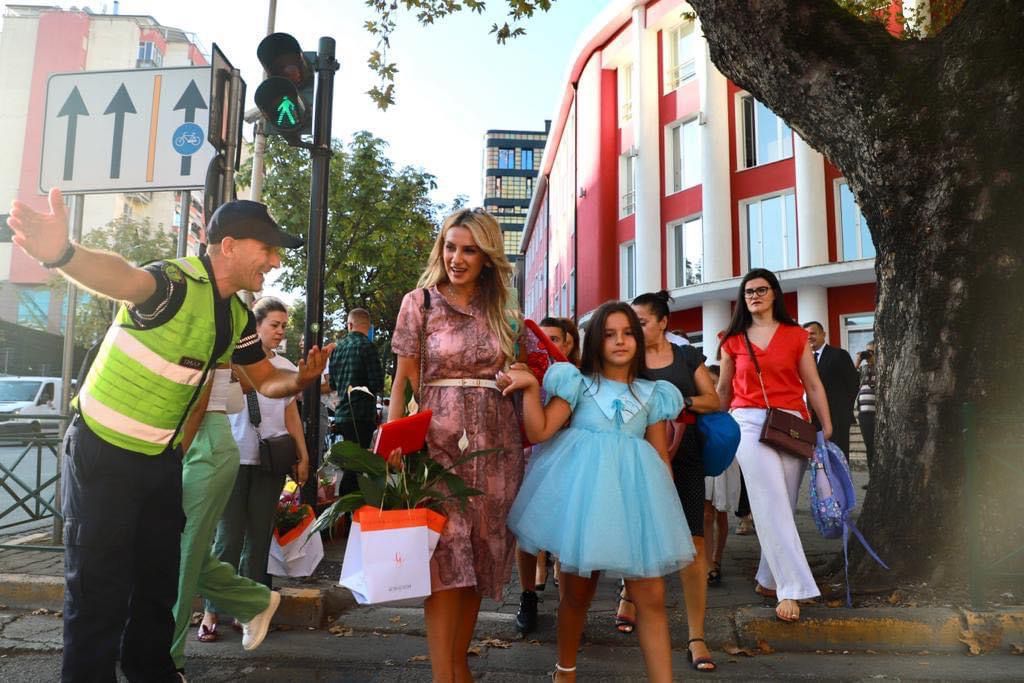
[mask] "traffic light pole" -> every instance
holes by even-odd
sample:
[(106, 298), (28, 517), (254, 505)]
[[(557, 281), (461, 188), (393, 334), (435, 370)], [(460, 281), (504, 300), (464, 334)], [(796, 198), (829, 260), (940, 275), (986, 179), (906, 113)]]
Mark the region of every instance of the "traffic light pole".
[[(323, 342), (324, 259), (327, 237), (327, 206), (331, 153), (331, 129), (334, 75), (340, 66), (335, 59), (335, 39), (321, 36), (317, 57), (317, 76), (314, 115), (313, 142), (309, 148), (312, 162), (309, 227), (307, 241), (306, 321), (304, 333), (305, 351), (314, 346), (321, 347)], [(305, 389), (303, 395), (303, 419), (309, 463), (309, 476), (302, 492), (302, 499), (312, 504), (316, 502), (318, 483), (317, 473), (319, 466), (323, 440), (320, 430), (320, 382), (315, 382)]]

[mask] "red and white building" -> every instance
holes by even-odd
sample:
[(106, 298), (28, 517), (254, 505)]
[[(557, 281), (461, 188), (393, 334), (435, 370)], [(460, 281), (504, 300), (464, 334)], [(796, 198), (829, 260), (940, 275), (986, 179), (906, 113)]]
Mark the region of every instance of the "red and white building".
[(875, 297), (874, 247), (863, 218), (840, 171), (756, 99), (725, 78), (710, 61), (700, 26), (683, 0), (615, 0), (582, 37), (554, 116), (523, 234), (520, 285), (526, 317), (569, 316), (584, 322), (600, 304), (610, 299), (629, 300), (641, 293), (667, 288), (674, 299), (669, 329), (683, 328), (714, 359), (718, 333), (728, 325), (740, 277), (752, 267), (767, 267), (780, 276), (789, 313), (802, 322), (817, 320), (825, 325), (830, 342), (857, 352), (872, 337)]

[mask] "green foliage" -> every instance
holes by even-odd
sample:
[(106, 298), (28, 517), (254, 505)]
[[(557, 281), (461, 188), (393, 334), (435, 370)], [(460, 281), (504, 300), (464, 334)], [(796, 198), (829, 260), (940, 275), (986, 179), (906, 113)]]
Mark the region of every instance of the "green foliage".
[(901, 4), (891, 13), (892, 0), (834, 0), (836, 4), (860, 19), (868, 22), (886, 24), (891, 20), (903, 30), (898, 37), (906, 39), (923, 38), (936, 35), (943, 30), (962, 8), (965, 0), (930, 0), (927, 16), (921, 16), (922, 9), (912, 9)]
[(357, 473), (358, 490), (341, 497), (322, 513), (312, 530), (333, 529), (340, 516), (367, 505), (388, 510), (419, 508), (428, 508), (444, 514), (446, 504), (454, 503), (464, 510), (467, 499), (483, 492), (468, 486), (464, 480), (453, 472), (456, 467), (473, 459), (497, 453), (501, 449), (489, 449), (471, 452), (461, 457), (448, 468), (430, 458), (426, 448), (405, 457), (403, 470), (396, 472), (391, 470), (384, 459), (351, 441), (343, 441), (335, 444), (324, 461), (337, 468)]
[[(450, 15), (466, 9), (481, 15), (486, 8), (486, 3), (480, 0), (365, 0), (365, 4), (372, 9), (377, 19), (366, 21), (364, 27), (368, 33), (378, 38), (377, 49), (372, 51), (368, 59), (368, 66), (379, 77), (379, 83), (367, 93), (380, 109), (385, 110), (394, 103), (396, 64), (387, 60), (387, 52), (391, 44), (391, 37), (396, 28), (395, 15), (402, 9), (413, 14), (420, 25), (428, 26)], [(514, 24), (530, 18), (538, 11), (548, 12), (555, 0), (505, 0), (508, 7), (507, 14), (513, 25), (506, 21), (502, 25), (492, 24), (490, 33), (495, 35), (496, 43), (503, 44), (510, 38), (515, 38), (525, 34), (525, 29)]]
[[(105, 226), (88, 232), (81, 241), (84, 246), (117, 253), (130, 262), (137, 265), (160, 259), (173, 258), (176, 254), (176, 237), (160, 225), (154, 226), (148, 217), (140, 220), (127, 216), (121, 216), (113, 220)], [(89, 348), (104, 335), (113, 318), (115, 306), (109, 299), (80, 293), (79, 303), (76, 309), (74, 340), (76, 345)], [(55, 278), (51, 286), (64, 288), (67, 284), (60, 278)]]
[[(410, 167), (398, 168), (386, 155), (387, 142), (367, 132), (358, 132), (347, 147), (334, 140), (328, 206), (328, 222), (324, 290), (325, 332), (342, 329), (349, 310), (360, 307), (369, 311), (376, 330), (375, 340), (382, 359), (390, 358), (390, 340), (403, 295), (414, 287), (430, 253), (442, 208), (429, 198), (436, 185), (433, 174)], [(274, 137), (268, 138), (263, 199), (281, 225), (295, 234), (307, 233), (310, 163), (308, 151), (291, 147)], [(306, 252), (300, 249), (283, 253), (283, 272), (277, 285), (284, 289), (304, 289), (306, 281)], [(292, 356), (303, 327), (304, 312), (296, 308), (292, 316), (288, 356)], [(250, 177), (250, 168), (242, 168), (239, 177)]]

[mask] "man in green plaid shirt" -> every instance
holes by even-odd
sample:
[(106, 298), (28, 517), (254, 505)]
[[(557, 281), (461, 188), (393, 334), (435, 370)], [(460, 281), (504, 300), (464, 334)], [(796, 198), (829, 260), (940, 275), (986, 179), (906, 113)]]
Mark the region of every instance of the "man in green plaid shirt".
[[(370, 315), (365, 309), (357, 308), (349, 313), (347, 321), (348, 334), (335, 348), (330, 358), (329, 369), (329, 381), (331, 389), (338, 392), (339, 401), (334, 416), (334, 432), (342, 435), (344, 439), (357, 442), (365, 448), (369, 447), (377, 422), (376, 396), (384, 388), (384, 375), (378, 352), (367, 336), (370, 329)], [(353, 484), (347, 473), (340, 489), (345, 493), (347, 484)]]

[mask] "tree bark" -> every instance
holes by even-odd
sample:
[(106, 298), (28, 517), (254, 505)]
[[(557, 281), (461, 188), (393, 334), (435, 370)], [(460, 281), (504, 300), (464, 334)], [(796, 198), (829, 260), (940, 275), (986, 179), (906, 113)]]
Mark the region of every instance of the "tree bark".
[[(819, 0), (690, 0), (709, 42), (712, 60), (725, 75), (769, 106), (844, 173), (869, 224), (877, 251), (878, 422), (875, 466), (859, 524), (899, 581), (960, 579), (967, 568), (963, 550), (969, 537), (968, 508), (980, 510), (982, 545), (994, 558), (1023, 544), (1020, 431), (1024, 373), (1019, 344), (1024, 332), (1024, 200), (1024, 4), (1010, 0), (969, 0), (942, 34), (923, 40), (897, 40), (881, 26), (863, 23), (832, 3)], [(1015, 487), (1007, 477), (991, 475), (982, 501), (965, 501), (962, 403), (976, 403), (981, 420), (977, 439), (984, 452), (1014, 440), (1015, 450), (1001, 452), (1017, 470)], [(853, 566), (863, 577), (881, 572), (858, 548)]]

